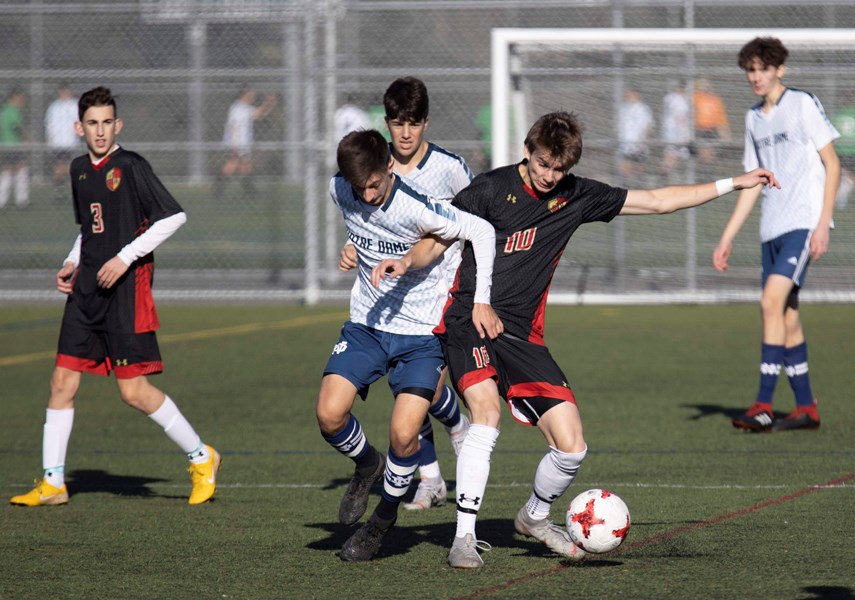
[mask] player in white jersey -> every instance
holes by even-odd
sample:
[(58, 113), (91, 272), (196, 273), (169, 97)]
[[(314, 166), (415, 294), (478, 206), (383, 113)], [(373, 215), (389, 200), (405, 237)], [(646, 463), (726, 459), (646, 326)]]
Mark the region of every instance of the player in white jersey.
[[(340, 141), (336, 155), (340, 172), (332, 179), (330, 189), (334, 202), (341, 209), (349, 236), (358, 251), (359, 266), (357, 283), (351, 297), (351, 314), (325, 368), (317, 403), (317, 417), (322, 436), (332, 447), (355, 462), (355, 472), (340, 504), (338, 520), (347, 525), (355, 524), (365, 512), (371, 485), (383, 476), (383, 496), (368, 521), (346, 541), (339, 556), (346, 561), (369, 561), (378, 551), (383, 538), (396, 521), (399, 502), (408, 489), (418, 465), (420, 428), (443, 372), (444, 360), (438, 338), (431, 333), (447, 300), (440, 260), (408, 276), (386, 280), (383, 272), (374, 268), (385, 259), (399, 259), (426, 234), (443, 240), (468, 239), (472, 244), (478, 272), (473, 316), (482, 335), (498, 335), (503, 326), (489, 304), (495, 241), (494, 229), (484, 220), (460, 212), (449, 204), (431, 199), (395, 172), (388, 144), (377, 130), (351, 132)], [(395, 401), (390, 422), (390, 444), (386, 458), (367, 441), (360, 423), (351, 412), (357, 393), (365, 400), (369, 385), (387, 373)]]
[[(391, 136), (391, 149), (395, 172), (420, 185), (433, 198), (449, 201), (461, 190), (469, 185), (474, 176), (463, 158), (424, 139), (429, 120), (429, 98), (425, 84), (417, 78), (405, 77), (393, 81), (384, 94), (385, 121)], [(426, 417), (420, 433), (421, 452), (419, 460), (420, 483), (412, 500), (404, 505), (407, 510), (421, 510), (446, 504), (447, 487), (441, 472), (435, 449), (433, 431), (430, 418)], [(469, 420), (460, 410), (453, 387), (444, 384), (444, 376), (439, 382), (429, 413), (442, 423), (450, 437), (455, 454), (459, 451), (469, 427)], [(446, 273), (445, 289), (450, 289), (460, 262), (460, 245), (455, 243), (443, 255), (443, 268)], [(349, 243), (342, 250), (340, 268), (345, 271), (357, 267), (356, 249)]]
[[(788, 51), (777, 38), (755, 38), (740, 50), (739, 64), (745, 71), (753, 92), (763, 99), (747, 112), (743, 163), (747, 170), (760, 167), (772, 170), (778, 175), (781, 188), (765, 190), (761, 208), (760, 231), (763, 269), (761, 307), (763, 327), (759, 392), (754, 403), (744, 414), (732, 419), (733, 426), (755, 432), (819, 427), (820, 421), (808, 374), (807, 347), (800, 319), (798, 295), (810, 260), (817, 260), (827, 252), (840, 173), (840, 163), (832, 142), (840, 136), (827, 118), (819, 101), (813, 94), (787, 87), (782, 83)], [(727, 270), (733, 240), (750, 213), (761, 191), (759, 187), (741, 191), (731, 217), (713, 254), (714, 267), (720, 271)], [(772, 408), (773, 392), (783, 364), (796, 399), (796, 409), (785, 418), (776, 420)]]

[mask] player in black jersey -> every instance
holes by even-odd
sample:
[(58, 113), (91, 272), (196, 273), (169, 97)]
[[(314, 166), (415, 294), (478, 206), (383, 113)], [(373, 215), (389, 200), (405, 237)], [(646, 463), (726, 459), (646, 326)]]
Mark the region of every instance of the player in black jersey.
[(71, 176), (75, 218), (81, 229), (73, 248), (57, 275), (57, 289), (67, 295), (43, 436), (44, 479), (29, 493), (11, 498), (11, 504), (30, 506), (65, 504), (69, 499), (64, 477), (66, 451), (73, 424), (75, 395), (83, 372), (106, 376), (114, 371), (122, 401), (152, 418), (189, 457), (192, 486), (189, 504), (200, 504), (212, 498), (221, 456), (210, 446), (205, 444), (172, 400), (149, 382), (147, 376), (162, 372), (163, 366), (155, 335), (159, 325), (151, 292), (154, 259), (152, 251), (175, 232), (187, 220), (183, 210), (153, 172), (146, 159), (117, 145), (116, 138), (123, 124), (117, 116), (115, 99), (108, 88), (98, 87), (84, 93), (77, 104), (80, 121), (75, 124), (78, 134), (85, 139), (88, 152), (72, 161)]
[[(552, 503), (568, 489), (587, 451), (580, 416), (570, 383), (544, 344), (543, 331), (546, 300), (553, 273), (570, 238), (582, 223), (611, 220), (618, 215), (663, 214), (700, 205), (734, 189), (750, 188), (762, 184), (779, 187), (772, 173), (763, 169), (711, 183), (646, 190), (626, 190), (568, 173), (582, 155), (581, 129), (573, 114), (558, 112), (542, 116), (531, 128), (525, 140), (524, 161), (480, 175), (454, 198), (454, 206), (488, 220), (495, 228), (497, 247), (493, 278), (492, 306), (504, 325), (504, 333), (493, 339), (483, 338), (476, 332), (471, 320), (474, 279), (472, 250), (467, 247), (442, 321), (435, 331), (443, 343), (452, 380), (470, 411), (472, 424), (459, 454), (457, 468), (457, 532), (448, 556), (449, 565), (458, 568), (479, 568), (484, 564), (477, 550), (486, 546), (475, 537), (475, 522), (484, 498), (492, 451), (498, 438), (502, 396), (506, 399), (513, 417), (523, 424), (537, 426), (550, 447), (537, 468), (531, 497), (515, 518), (515, 529), (523, 535), (536, 538), (561, 556), (580, 559), (584, 553), (571, 542), (566, 530), (548, 519)], [(437, 240), (428, 239), (416, 244), (409, 254), (410, 270), (431, 262), (444, 248)], [(377, 271), (395, 277), (407, 271), (401, 263), (378, 264)]]

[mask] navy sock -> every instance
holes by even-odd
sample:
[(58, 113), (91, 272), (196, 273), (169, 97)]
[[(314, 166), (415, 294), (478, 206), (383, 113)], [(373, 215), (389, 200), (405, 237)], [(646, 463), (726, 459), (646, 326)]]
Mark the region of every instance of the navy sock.
[(785, 350), (783, 345), (771, 345), (763, 343), (761, 353), (760, 379), (759, 390), (757, 396), (756, 401), (760, 403), (771, 404), (775, 388), (780, 372)]
[(808, 366), (807, 346), (805, 342), (791, 348), (786, 348), (783, 359), (785, 370), (796, 399), (796, 404), (800, 407), (812, 406), (814, 402), (814, 397), (811, 389)]

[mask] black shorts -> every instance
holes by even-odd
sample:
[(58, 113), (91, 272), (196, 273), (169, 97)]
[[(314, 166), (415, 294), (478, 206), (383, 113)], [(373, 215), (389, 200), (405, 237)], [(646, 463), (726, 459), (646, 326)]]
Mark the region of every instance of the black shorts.
[(118, 379), (129, 379), (142, 375), (156, 374), (164, 371), (155, 332), (121, 334), (86, 329), (63, 323), (61, 327), (57, 354), (56, 365), (76, 371), (106, 376), (113, 370)]
[(494, 340), (480, 338), (471, 320), (449, 326), (440, 336), (452, 382), (462, 398), (466, 389), (488, 379), (495, 379), (500, 393), (507, 401), (513, 417), (522, 424), (534, 425), (547, 410), (563, 402), (576, 403), (575, 397), (566, 377), (545, 346), (517, 338), (505, 333)]

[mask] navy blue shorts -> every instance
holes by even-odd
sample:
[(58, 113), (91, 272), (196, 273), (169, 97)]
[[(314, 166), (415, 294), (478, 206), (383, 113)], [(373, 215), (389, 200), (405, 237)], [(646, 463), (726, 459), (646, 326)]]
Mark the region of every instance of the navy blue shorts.
[(762, 285), (765, 286), (768, 277), (773, 274), (784, 276), (792, 280), (796, 287), (802, 287), (804, 279), (810, 260), (810, 231), (805, 229), (789, 232), (762, 244), (761, 250), (762, 256)]
[(394, 396), (404, 391), (424, 396), (430, 401), (433, 397), (445, 365), (440, 341), (433, 335), (408, 335), (388, 333), (348, 321), (342, 327), (340, 338), (333, 349), (323, 374), (338, 374), (354, 384), (363, 400), (367, 397), (369, 385), (388, 373), (389, 386)]

